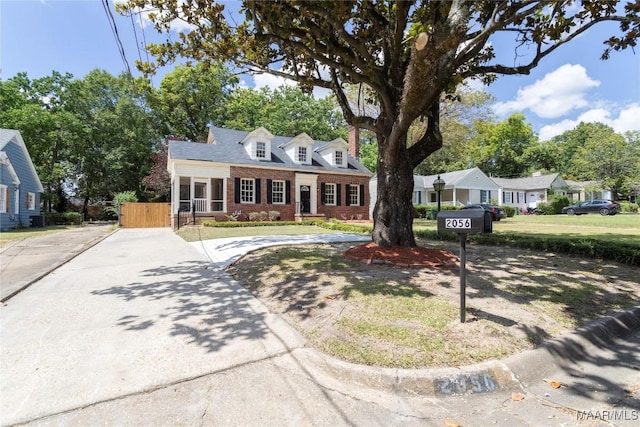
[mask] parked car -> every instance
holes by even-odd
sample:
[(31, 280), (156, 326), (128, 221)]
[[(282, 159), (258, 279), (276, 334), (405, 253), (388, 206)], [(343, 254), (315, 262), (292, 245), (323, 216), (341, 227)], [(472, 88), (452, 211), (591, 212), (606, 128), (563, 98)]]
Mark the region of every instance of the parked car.
[(492, 216), (492, 221), (499, 221), (502, 219), (507, 217), (506, 211), (502, 208), (498, 206), (491, 205), (483, 203), (479, 204), (473, 204), (467, 205), (460, 209), (483, 209), (490, 212)]
[(590, 213), (599, 213), (604, 216), (614, 215), (622, 210), (619, 203), (609, 200), (592, 200), (564, 207), (561, 212), (570, 215), (580, 215)]

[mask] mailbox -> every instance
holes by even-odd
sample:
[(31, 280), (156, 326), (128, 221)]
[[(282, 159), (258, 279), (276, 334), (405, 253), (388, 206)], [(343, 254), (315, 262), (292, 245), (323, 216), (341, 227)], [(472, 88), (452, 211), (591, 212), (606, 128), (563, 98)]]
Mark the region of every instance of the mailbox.
[(491, 213), (483, 209), (466, 209), (462, 210), (440, 211), (437, 216), (437, 228), (439, 232), (445, 231), (462, 234), (483, 233), (492, 233), (492, 220)]

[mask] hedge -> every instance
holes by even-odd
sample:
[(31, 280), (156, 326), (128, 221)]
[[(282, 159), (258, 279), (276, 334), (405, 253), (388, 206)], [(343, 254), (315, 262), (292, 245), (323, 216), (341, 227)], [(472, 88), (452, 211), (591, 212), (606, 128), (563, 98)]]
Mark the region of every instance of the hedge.
[(54, 212), (44, 212), (45, 222), (46, 225), (81, 225), (83, 219), (81, 213), (75, 212), (56, 213)]
[(233, 221), (221, 222), (213, 221), (204, 221), (202, 226), (223, 228), (246, 227), (257, 227), (280, 226), (302, 225), (305, 226), (316, 226), (332, 230), (357, 233), (371, 233), (373, 226), (343, 223), (338, 221), (307, 220), (299, 222), (291, 221), (246, 221), (239, 222)]
[[(640, 266), (640, 245), (621, 242), (612, 242), (585, 237), (573, 240), (561, 237), (540, 236), (529, 234), (501, 233), (497, 234), (468, 234), (468, 240), (475, 243), (485, 245), (508, 246), (551, 252), (555, 252), (565, 255), (580, 256), (597, 259), (604, 259), (618, 262), (634, 266)], [(415, 232), (415, 235), (424, 238), (454, 241), (459, 241), (459, 236), (455, 233), (440, 233), (429, 230), (420, 230)]]

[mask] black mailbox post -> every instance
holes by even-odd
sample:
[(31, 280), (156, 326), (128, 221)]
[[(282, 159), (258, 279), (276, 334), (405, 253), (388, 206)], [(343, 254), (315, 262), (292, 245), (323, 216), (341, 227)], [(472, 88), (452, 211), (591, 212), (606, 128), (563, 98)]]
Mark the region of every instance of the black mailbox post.
[(467, 209), (456, 211), (442, 211), (437, 214), (437, 228), (438, 232), (453, 232), (458, 234), (460, 238), (460, 319), (461, 323), (465, 323), (466, 301), (466, 242), (467, 234), (474, 233), (492, 233), (492, 220), (491, 213), (482, 209)]

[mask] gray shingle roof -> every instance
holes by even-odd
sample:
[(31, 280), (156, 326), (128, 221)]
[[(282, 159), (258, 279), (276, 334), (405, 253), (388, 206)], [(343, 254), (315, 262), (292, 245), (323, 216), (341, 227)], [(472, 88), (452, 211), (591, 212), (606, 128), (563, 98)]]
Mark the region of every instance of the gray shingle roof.
[(552, 184), (559, 177), (559, 173), (520, 178), (492, 178), (494, 182), (495, 182), (502, 188), (517, 190), (527, 190), (551, 188)]
[(303, 165), (294, 163), (280, 146), (291, 140), (292, 137), (275, 136), (271, 142), (271, 160), (254, 160), (249, 156), (241, 142), (250, 132), (213, 127), (211, 129), (215, 138), (215, 144), (198, 143), (179, 141), (169, 141), (169, 159), (204, 161), (242, 166), (265, 167), (274, 167), (305, 172), (318, 172), (329, 171), (335, 173), (359, 175), (371, 175), (370, 171), (356, 159), (348, 154), (348, 168), (342, 168), (331, 166), (314, 150), (327, 144), (327, 141), (314, 141), (312, 152), (312, 165)]

